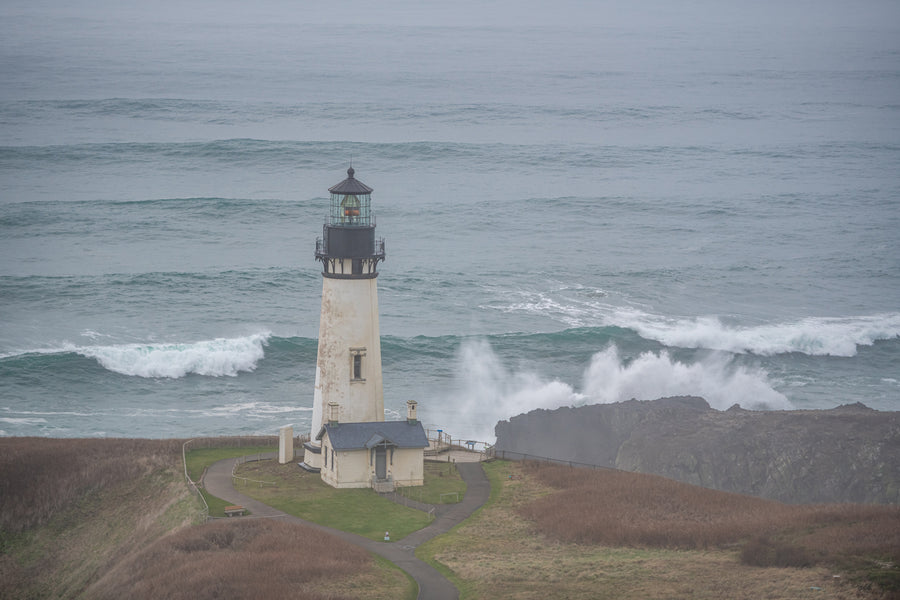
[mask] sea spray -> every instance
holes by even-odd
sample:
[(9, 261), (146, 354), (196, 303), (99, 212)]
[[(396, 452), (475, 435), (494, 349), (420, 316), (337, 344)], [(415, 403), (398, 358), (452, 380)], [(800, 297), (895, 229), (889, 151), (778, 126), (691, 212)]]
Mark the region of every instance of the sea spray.
[(631, 361), (623, 361), (616, 346), (612, 345), (594, 355), (584, 375), (583, 392), (589, 403), (609, 403), (632, 399), (651, 400), (667, 396), (690, 395), (704, 397), (713, 408), (724, 410), (735, 404), (750, 409), (788, 409), (792, 406), (785, 396), (773, 388), (764, 370), (734, 365), (731, 357), (725, 353), (714, 353), (698, 362), (689, 364), (673, 360), (666, 351), (658, 353), (644, 352)]
[(459, 434), (485, 441), (494, 440), (493, 426), (496, 422), (514, 415), (540, 408), (554, 408), (575, 403), (581, 398), (570, 385), (556, 380), (547, 382), (534, 373), (523, 371), (513, 372), (503, 365), (487, 340), (481, 339), (467, 339), (461, 344), (457, 355), (456, 392), (458, 399), (457, 423), (451, 425), (460, 428)]
[(677, 395), (692, 395), (704, 397), (712, 407), (724, 410), (735, 404), (750, 409), (788, 409), (793, 407), (787, 398), (773, 388), (764, 370), (735, 364), (732, 356), (723, 352), (712, 353), (693, 363), (686, 363), (673, 359), (665, 350), (659, 353), (645, 352), (630, 361), (621, 357), (617, 346), (613, 343), (593, 355), (583, 373), (581, 392), (577, 391), (571, 384), (555, 379), (548, 379), (530, 371), (512, 370), (503, 363), (486, 339), (470, 339), (462, 341), (457, 356), (456, 389), (453, 395), (459, 408), (451, 427), (457, 428), (459, 434), (487, 441), (494, 440), (493, 426), (498, 421), (537, 409), (553, 409), (563, 406), (618, 402), (633, 399), (648, 400)]

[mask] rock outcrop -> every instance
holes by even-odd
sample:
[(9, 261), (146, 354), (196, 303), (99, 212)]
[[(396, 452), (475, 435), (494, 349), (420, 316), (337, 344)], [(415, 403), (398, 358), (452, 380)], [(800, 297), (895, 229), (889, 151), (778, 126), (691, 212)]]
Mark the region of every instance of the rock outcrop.
[(678, 397), (649, 401), (629, 401), (619, 403), (533, 411), (496, 424), (497, 454), (518, 458), (525, 455), (654, 474), (709, 488), (752, 495), (794, 503), (855, 502), (900, 504), (900, 413), (871, 410), (860, 403), (827, 410), (782, 411), (747, 411), (736, 405), (725, 412), (713, 409), (700, 397)]

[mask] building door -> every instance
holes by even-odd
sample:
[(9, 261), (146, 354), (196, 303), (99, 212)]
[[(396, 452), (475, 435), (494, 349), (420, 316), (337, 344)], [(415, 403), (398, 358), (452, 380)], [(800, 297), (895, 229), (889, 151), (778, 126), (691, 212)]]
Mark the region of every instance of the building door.
[(386, 451), (385, 447), (381, 446), (376, 448), (375, 467), (376, 465), (376, 478), (380, 480), (386, 479)]

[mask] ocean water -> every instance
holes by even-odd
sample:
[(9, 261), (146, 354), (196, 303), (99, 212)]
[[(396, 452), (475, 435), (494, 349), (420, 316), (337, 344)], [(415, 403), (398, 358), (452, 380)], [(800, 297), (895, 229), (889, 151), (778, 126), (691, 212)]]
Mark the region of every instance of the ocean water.
[(333, 2), (74, 2), (9, 0), (0, 11), (0, 435), (170, 437), (272, 433), (287, 423), (303, 434), (310, 427), (321, 279), (313, 251), (327, 210), (327, 188), (343, 179), (351, 160), (358, 178), (369, 185), (388, 257), (378, 277), (386, 408), (396, 418), (413, 397), (427, 426), (490, 442), (495, 422), (532, 409), (684, 394), (703, 395), (715, 408), (810, 409), (859, 402), (880, 410), (900, 410), (900, 5), (889, 1), (683, 2)]

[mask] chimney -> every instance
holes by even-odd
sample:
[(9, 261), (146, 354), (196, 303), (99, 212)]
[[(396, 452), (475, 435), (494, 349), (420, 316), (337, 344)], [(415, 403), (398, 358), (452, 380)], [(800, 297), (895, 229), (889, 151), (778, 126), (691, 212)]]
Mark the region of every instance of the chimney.
[(417, 402), (411, 399), (407, 401), (407, 421), (409, 424), (413, 424), (417, 423)]
[(327, 405), (327, 421), (328, 425), (333, 426), (338, 425), (339, 421), (339, 411), (340, 407), (338, 403), (334, 401), (330, 401)]

